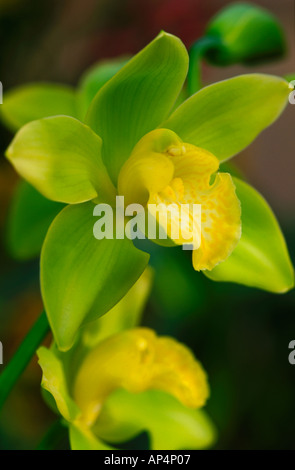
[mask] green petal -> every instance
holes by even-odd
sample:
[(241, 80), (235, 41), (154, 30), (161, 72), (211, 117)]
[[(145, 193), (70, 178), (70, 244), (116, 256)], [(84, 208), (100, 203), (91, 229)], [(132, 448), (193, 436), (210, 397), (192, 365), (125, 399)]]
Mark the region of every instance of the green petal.
[(83, 344), (88, 347), (93, 347), (103, 340), (112, 335), (139, 325), (143, 311), (146, 305), (147, 299), (150, 292), (153, 278), (153, 270), (148, 266), (141, 276), (138, 280), (121, 300), (108, 312), (108, 314), (86, 326), (83, 330)]
[(17, 187), (12, 200), (8, 217), (7, 226), (6, 241), (7, 247), (10, 253), (14, 258), (23, 260), (32, 258), (39, 255), (45, 236), (50, 225), (57, 214), (64, 208), (63, 204), (57, 202), (51, 201), (44, 197), (30, 185), (23, 180)]
[(238, 179), (234, 177), (238, 198), (240, 199), (242, 207), (242, 237), (234, 251), (230, 257), (211, 271), (204, 271), (207, 277), (216, 281), (223, 281), (234, 282), (262, 289), (276, 293), (282, 293), (287, 291), (294, 287), (294, 273), (284, 238), (277, 221), (272, 211), (267, 203), (259, 193), (252, 187)]
[(38, 349), (37, 353), (39, 360), (38, 361), (43, 373), (41, 386), (52, 395), (60, 413), (67, 421), (73, 421), (76, 419), (80, 412), (77, 406), (70, 396), (69, 394), (65, 376), (62, 363), (55, 354), (53, 350), (42, 347)]
[(205, 35), (219, 40), (219, 46), (210, 51), (206, 55), (213, 64), (222, 65), (228, 65), (240, 62), (247, 64), (260, 61), (267, 59), (276, 59), (285, 53), (285, 43), (283, 30), (275, 16), (271, 14), (266, 10), (255, 5), (244, 3), (240, 3), (227, 6), (213, 18), (208, 27)]
[(81, 325), (99, 318), (113, 307), (129, 290), (143, 272), (148, 262), (149, 256), (145, 253), (135, 248), (131, 240), (127, 239), (108, 239), (96, 240), (93, 235), (93, 227), (96, 220), (93, 216), (94, 203), (90, 202), (74, 206), (68, 206), (56, 217), (49, 230), (44, 243), (41, 256), (41, 287), (46, 311), (57, 343), (60, 349), (67, 350), (72, 346), (77, 332)]
[(142, 431), (147, 431), (150, 436), (152, 450), (160, 450), (203, 449), (212, 445), (216, 438), (215, 428), (210, 419), (203, 410), (194, 410), (186, 407), (173, 397), (166, 393), (154, 390), (133, 394), (121, 389), (113, 393), (108, 399), (95, 426), (94, 431), (100, 438), (112, 443), (120, 443), (133, 438)]
[(79, 83), (78, 88), (77, 104), (81, 118), (84, 119), (91, 102), (97, 93), (102, 87), (108, 81), (126, 64), (128, 59), (125, 57), (121, 57), (116, 59), (102, 61), (90, 68), (82, 77)]
[(93, 435), (91, 431), (85, 427), (75, 425), (71, 425), (69, 429), (70, 433), (70, 442), (72, 450), (113, 450), (115, 449), (104, 443)]
[(129, 156), (132, 149), (142, 136), (156, 127), (166, 118), (181, 90), (188, 69), (188, 56), (185, 48), (179, 39), (166, 33), (162, 33), (122, 68), (97, 94), (90, 107), (86, 121), (97, 133), (102, 138), (104, 145), (103, 150), (105, 163), (115, 183), (120, 169)]
[(262, 131), (277, 119), (287, 104), (290, 91), (289, 85), (284, 79), (274, 76), (259, 74), (250, 74), (240, 76), (217, 83), (204, 88), (182, 104), (161, 127), (169, 128), (178, 134), (183, 141), (203, 148), (211, 152), (221, 161), (231, 158), (250, 144), (258, 135)]
[(111, 183), (100, 156), (101, 148), (101, 139), (89, 128), (74, 118), (63, 116), (58, 116), (31, 122), (22, 128), (17, 134), (8, 149), (6, 155), (20, 175), (35, 187), (41, 194), (50, 199), (61, 202), (70, 203), (79, 203), (95, 198), (98, 194), (106, 199), (114, 196), (115, 190)]
[(50, 350), (42, 346), (37, 352), (39, 363), (43, 373), (41, 387), (53, 398), (59, 412), (69, 425), (71, 448), (74, 450), (111, 450), (112, 448), (105, 444), (94, 436), (89, 428), (84, 427), (82, 423), (79, 423), (79, 418), (80, 410), (69, 394), (67, 383), (62, 362), (58, 356), (58, 353), (53, 346)]
[(74, 384), (77, 369), (81, 366), (81, 362), (88, 352), (104, 339), (121, 331), (132, 328), (138, 325), (147, 301), (147, 298), (151, 288), (151, 284), (153, 277), (153, 271), (148, 265), (144, 272), (127, 293), (108, 313), (97, 320), (85, 325), (80, 331), (74, 346), (70, 350), (63, 352), (55, 348), (54, 351), (57, 357), (62, 361), (68, 384)]
[(4, 94), (3, 104), (0, 107), (0, 118), (13, 133), (29, 122), (43, 118), (58, 115), (67, 115), (77, 118), (75, 90), (70, 87), (54, 84), (44, 83), (25, 85), (11, 90)]

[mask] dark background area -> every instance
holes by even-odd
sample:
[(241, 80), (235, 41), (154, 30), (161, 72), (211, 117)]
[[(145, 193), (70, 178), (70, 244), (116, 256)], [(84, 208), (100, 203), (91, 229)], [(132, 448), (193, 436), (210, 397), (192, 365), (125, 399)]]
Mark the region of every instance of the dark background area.
[[(144, 324), (151, 326), (161, 334), (171, 334), (192, 348), (208, 373), (211, 389), (211, 397), (206, 408), (220, 431), (216, 449), (295, 449), (295, 367), (288, 363), (288, 343), (295, 338), (295, 294), (275, 295), (236, 285), (214, 283), (192, 270), (189, 255), (165, 249), (154, 261), (156, 272), (155, 284), (144, 318)], [(5, 90), (27, 82), (48, 81), (75, 84), (85, 69), (100, 59), (137, 52), (163, 29), (180, 37), (188, 47), (202, 34), (210, 18), (222, 7), (233, 2), (213, 0), (26, 0), (0, 0), (0, 79)], [(295, 106), (290, 105), (282, 117), (235, 160), (248, 179), (267, 199), (275, 211), (285, 234), (293, 262), (295, 258), (294, 122)], [(3, 242), (0, 248), (0, 339), (3, 343), (5, 364), (42, 309), (38, 285), (38, 260), (27, 263), (14, 262), (7, 254)], [(0, 449), (34, 448), (55, 418), (42, 401), (40, 390), (41, 371), (34, 359), (11, 395), (0, 417)], [(294, 2), (290, 0), (258, 0), (251, 3), (266, 7), (278, 17), (284, 28), (288, 44), (287, 56), (279, 61), (247, 68), (240, 66), (217, 68), (205, 64), (203, 68), (204, 83), (210, 83), (242, 73), (259, 71), (283, 76), (295, 72), (295, 53)], [(2, 156), (13, 135), (0, 126), (0, 227), (3, 236), (9, 203), (18, 177)]]

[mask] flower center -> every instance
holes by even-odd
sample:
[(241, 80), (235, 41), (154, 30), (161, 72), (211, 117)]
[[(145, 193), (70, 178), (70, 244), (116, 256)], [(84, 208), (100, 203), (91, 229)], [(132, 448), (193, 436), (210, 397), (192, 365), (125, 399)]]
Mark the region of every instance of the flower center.
[(235, 186), (229, 173), (218, 173), (219, 161), (215, 156), (206, 150), (184, 142), (172, 131), (165, 129), (157, 129), (144, 136), (134, 148), (130, 157), (123, 166), (120, 173), (118, 183), (119, 194), (124, 195), (126, 204), (138, 203), (146, 207), (146, 213), (151, 215), (161, 229), (161, 233), (165, 232), (167, 239), (178, 245), (188, 245), (193, 248), (193, 265), (196, 270), (210, 270), (230, 255), (240, 238), (241, 232), (241, 216), (240, 203), (235, 193)]

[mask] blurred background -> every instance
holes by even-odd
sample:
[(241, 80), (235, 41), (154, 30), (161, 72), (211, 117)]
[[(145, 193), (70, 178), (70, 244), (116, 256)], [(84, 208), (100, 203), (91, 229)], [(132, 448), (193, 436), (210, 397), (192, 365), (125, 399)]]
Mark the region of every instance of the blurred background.
[[(212, 393), (207, 408), (219, 431), (217, 449), (295, 449), (295, 367), (288, 363), (288, 343), (295, 338), (295, 294), (275, 295), (232, 284), (217, 284), (192, 271), (189, 255), (164, 249), (154, 262), (156, 269), (155, 283), (144, 317), (144, 324), (153, 327), (159, 334), (172, 335), (192, 348), (208, 373)], [(188, 48), (202, 34), (209, 20), (222, 7), (233, 2), (214, 0), (65, 0), (0, 0), (0, 77), (4, 90), (29, 82), (48, 81), (75, 85), (83, 72), (98, 60), (137, 52), (163, 29), (180, 37)], [(4, 240), (6, 219), (9, 205), (18, 177), (2, 156), (13, 136), (1, 125), (0, 130), (0, 224), (1, 228), (0, 305), (0, 340), (3, 344), (5, 364), (43, 308), (38, 285), (38, 260), (19, 262), (12, 260), (5, 250)], [(236, 163), (252, 184), (264, 195), (275, 211), (287, 240), (293, 262), (295, 258), (294, 122), (295, 106), (289, 106), (283, 116), (236, 159)], [(55, 418), (43, 402), (39, 388), (41, 373), (34, 359), (11, 395), (0, 417), (0, 449), (34, 449)], [(282, 60), (251, 67), (234, 66), (219, 68), (203, 64), (203, 80), (207, 84), (242, 73), (263, 72), (284, 76), (295, 72), (294, 0), (257, 0), (251, 3), (265, 7), (279, 19), (284, 28), (288, 45), (287, 54)], [(65, 448), (68, 442), (64, 437), (58, 445)]]

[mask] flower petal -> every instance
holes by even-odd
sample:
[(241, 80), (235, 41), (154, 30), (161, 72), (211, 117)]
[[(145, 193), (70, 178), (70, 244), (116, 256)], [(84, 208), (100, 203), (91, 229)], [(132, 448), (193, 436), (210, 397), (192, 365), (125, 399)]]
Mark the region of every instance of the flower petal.
[(87, 347), (93, 347), (103, 340), (112, 335), (121, 331), (133, 328), (139, 325), (152, 285), (154, 271), (148, 265), (147, 267), (141, 276), (122, 299), (105, 315), (94, 322), (84, 327), (82, 332), (83, 338), (82, 337), (83, 344)]
[(84, 324), (95, 320), (110, 310), (127, 292), (141, 275), (147, 265), (149, 258), (147, 254), (135, 248), (131, 240), (127, 239), (108, 239), (96, 240), (93, 235), (93, 228), (95, 220), (93, 216), (94, 203), (89, 202), (82, 204), (69, 206), (62, 210), (50, 227), (44, 243), (41, 255), (41, 287), (44, 304), (55, 339), (60, 349), (67, 350), (72, 346), (78, 329)]
[(262, 131), (277, 119), (287, 104), (290, 91), (288, 82), (281, 78), (269, 75), (257, 74), (248, 74), (222, 81), (204, 88), (183, 103), (161, 126), (172, 130), (178, 134), (182, 140), (212, 152), (221, 162), (232, 157), (249, 145), (258, 135)]
[(8, 128), (14, 132), (18, 130), (26, 124), (32, 121), (47, 117), (59, 115), (66, 115), (78, 118), (76, 106), (76, 97), (75, 90), (70, 87), (62, 85), (46, 83), (37, 83), (22, 86), (10, 90), (5, 94), (3, 103), (0, 107), (0, 118)]
[(209, 152), (196, 146), (184, 143), (182, 153), (171, 156), (175, 170), (174, 175), (183, 181), (183, 195), (180, 204), (201, 205), (201, 227), (197, 227), (199, 220), (195, 220), (194, 231), (201, 233), (196, 239), (202, 238), (197, 248), (193, 250), (193, 266), (197, 270), (211, 269), (230, 255), (241, 236), (241, 214), (240, 203), (235, 192), (235, 187), (229, 173), (217, 173), (213, 184), (209, 184), (211, 179), (218, 169), (219, 163), (216, 157)]
[[(162, 218), (165, 222), (167, 218), (166, 212), (170, 215), (167, 233), (170, 238), (177, 244), (189, 244), (193, 245), (194, 249), (199, 249), (201, 243), (204, 243), (204, 237), (202, 237), (201, 211), (206, 212), (207, 197), (210, 198), (212, 189), (209, 184), (211, 176), (218, 170), (219, 163), (216, 157), (209, 152), (205, 150), (183, 142), (177, 149), (170, 148), (170, 158), (174, 168), (174, 178), (167, 189), (160, 194), (150, 198), (149, 205), (156, 199), (155, 203), (160, 204), (156, 207), (160, 214), (157, 219), (160, 223)], [(151, 212), (155, 206), (149, 206)], [(178, 233), (179, 231), (180, 237), (178, 238)]]
[(183, 196), (181, 200), (182, 204), (201, 205), (201, 227), (198, 227), (199, 220), (195, 220), (194, 229), (199, 235), (196, 239), (200, 238), (200, 242), (193, 251), (193, 265), (195, 270), (211, 269), (230, 255), (240, 238), (241, 234), (241, 214), (240, 203), (235, 192), (235, 188), (230, 174), (224, 173), (217, 173), (213, 184), (209, 184), (212, 176), (218, 169), (219, 163), (216, 157), (207, 151), (189, 144), (183, 144), (184, 148), (184, 155), (176, 155), (171, 158), (175, 168), (175, 176), (179, 178), (183, 181)]
[(199, 248), (193, 251), (193, 263), (194, 269), (198, 271), (207, 269), (210, 270), (215, 266), (226, 259), (232, 252), (240, 239), (241, 235), (241, 209), (239, 200), (235, 192), (235, 186), (230, 175), (225, 173), (217, 173), (214, 184), (208, 190), (201, 193), (196, 193), (195, 198), (195, 203), (201, 204), (202, 211), (201, 222), (201, 243)]
[(165, 129), (157, 129), (145, 135), (137, 144), (134, 148), (130, 156), (121, 169), (118, 180), (118, 190), (119, 194), (124, 196), (126, 205), (133, 203), (138, 203), (144, 205), (147, 203), (151, 194), (159, 192), (167, 186), (173, 178), (174, 172), (174, 166), (166, 151), (172, 145), (180, 145), (181, 141), (176, 134), (169, 130)]
[[(173, 132), (166, 129), (157, 129), (145, 135), (135, 147), (130, 157), (121, 169), (118, 187), (119, 193), (124, 195), (126, 204), (137, 201), (143, 205), (147, 205), (148, 215), (148, 237), (159, 243), (163, 241), (178, 244), (192, 244), (194, 248), (193, 257), (193, 263), (196, 270), (211, 269), (217, 264), (227, 258), (235, 247), (240, 237), (241, 230), (240, 211), (240, 204), (235, 193), (235, 187), (229, 174), (217, 173), (214, 184), (210, 185), (211, 176), (218, 170), (219, 162), (215, 156), (206, 150), (184, 142)], [(161, 231), (158, 239), (157, 233), (150, 233), (150, 225), (154, 226), (153, 232), (157, 232), (157, 224)], [(199, 213), (201, 207), (202, 219)]]
[(133, 148), (142, 136), (158, 126), (167, 116), (181, 90), (188, 68), (188, 57), (185, 47), (179, 39), (169, 34), (162, 32), (159, 36), (127, 63), (97, 94), (90, 107), (86, 121), (102, 139), (104, 143), (103, 152), (105, 163), (115, 184), (121, 167), (128, 158)]
[(109, 397), (93, 430), (100, 438), (115, 444), (130, 440), (143, 431), (147, 431), (150, 437), (152, 450), (164, 450), (203, 449), (212, 446), (216, 439), (216, 429), (208, 415), (202, 410), (193, 410), (185, 406), (172, 396), (164, 392), (156, 390), (150, 390), (140, 393), (131, 393), (122, 389), (116, 391)]
[(203, 406), (209, 394), (208, 386), (205, 373), (190, 351), (183, 345), (171, 338), (157, 337), (152, 330), (145, 328), (138, 328), (116, 334), (108, 338), (101, 343), (87, 355), (77, 374), (74, 389), (75, 400), (82, 411), (81, 419), (90, 426), (95, 422), (103, 403), (111, 392), (120, 387), (132, 392), (140, 392), (150, 389), (163, 390), (175, 396), (186, 406), (194, 408)]
[(96, 437), (89, 428), (81, 426), (82, 425), (72, 424), (69, 428), (70, 436), (70, 440), (71, 450), (116, 450), (113, 448), (106, 444)]
[(54, 352), (55, 351), (44, 347), (40, 347), (37, 352), (39, 360), (38, 361), (43, 373), (41, 386), (50, 393), (53, 397), (60, 413), (67, 421), (73, 421), (78, 417), (80, 410), (70, 396), (64, 371), (62, 362), (59, 359)]
[(110, 180), (100, 155), (101, 149), (101, 140), (91, 129), (74, 118), (63, 116), (57, 116), (31, 122), (22, 128), (17, 134), (6, 152), (7, 157), (21, 176), (34, 186), (44, 196), (55, 201), (75, 204), (95, 198), (98, 194), (105, 198), (112, 198), (115, 194), (115, 190)]
[(89, 107), (93, 99), (99, 90), (127, 63), (127, 57), (120, 57), (115, 59), (101, 61), (92, 67), (84, 73), (79, 83), (78, 87), (77, 100), (77, 104), (79, 112), (79, 115), (83, 121), (87, 113)]
[(246, 183), (234, 177), (234, 182), (242, 207), (242, 236), (237, 246), (229, 258), (210, 272), (203, 271), (212, 280), (219, 281), (234, 282), (258, 288), (277, 293), (282, 293), (287, 291), (294, 287), (294, 272), (283, 235), (276, 219), (271, 209), (265, 200), (256, 190)]

